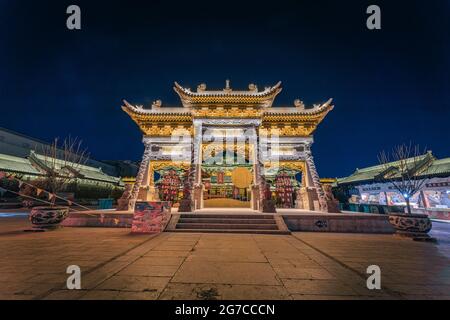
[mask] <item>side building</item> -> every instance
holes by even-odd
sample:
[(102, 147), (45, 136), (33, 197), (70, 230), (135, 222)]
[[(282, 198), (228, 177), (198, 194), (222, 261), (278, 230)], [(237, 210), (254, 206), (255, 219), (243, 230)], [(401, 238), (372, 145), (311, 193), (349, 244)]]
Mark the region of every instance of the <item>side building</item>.
[[(391, 210), (395, 207), (402, 210), (406, 203), (402, 195), (393, 187), (391, 183), (383, 181), (382, 176), (385, 171), (386, 165), (378, 165), (365, 168), (357, 169), (354, 173), (347, 177), (337, 179), (333, 186), (333, 192), (339, 200), (343, 209), (355, 211), (377, 212)], [(420, 157), (418, 164), (421, 168), (411, 168), (412, 171), (420, 170), (419, 178), (424, 179), (423, 189), (411, 197), (410, 202), (414, 212), (424, 212), (435, 218), (450, 219), (450, 158), (437, 159), (430, 151)], [(387, 166), (395, 168), (395, 162), (391, 162)]]
[[(62, 172), (64, 171), (63, 162), (56, 158), (44, 157), (38, 150), (44, 150), (48, 143), (4, 128), (0, 128), (0, 171), (4, 172), (8, 174), (13, 174), (21, 180), (29, 182), (36, 180), (42, 179), (49, 167), (55, 167), (55, 163), (61, 162), (61, 166), (57, 168)], [(77, 199), (96, 199), (104, 197), (118, 197), (122, 193), (124, 185), (123, 177), (128, 176), (132, 177), (136, 175), (137, 169), (137, 164), (129, 161), (121, 161), (117, 160), (104, 162), (93, 159), (88, 159), (84, 165), (77, 166), (77, 171), (74, 178), (66, 191), (74, 194)], [(0, 180), (0, 187), (10, 190), (17, 191), (19, 189), (17, 181), (10, 181), (4, 178)], [(46, 165), (46, 161), (53, 161), (52, 165)], [(2, 196), (13, 196), (9, 193)]]

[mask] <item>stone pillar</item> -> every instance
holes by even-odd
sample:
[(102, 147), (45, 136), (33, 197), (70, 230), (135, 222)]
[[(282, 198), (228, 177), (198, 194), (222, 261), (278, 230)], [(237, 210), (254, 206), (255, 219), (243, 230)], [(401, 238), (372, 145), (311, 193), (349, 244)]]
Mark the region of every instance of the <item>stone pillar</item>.
[(149, 162), (149, 166), (148, 166), (146, 179), (143, 181), (146, 181), (146, 192), (145, 194), (146, 200), (157, 201), (159, 201), (159, 194), (155, 186), (154, 177), (154, 170), (152, 170), (152, 167)]
[(132, 190), (130, 194), (129, 210), (134, 210), (135, 203), (138, 198), (144, 178), (149, 166), (151, 153), (151, 146), (150, 142), (144, 140), (144, 143), (145, 147), (141, 162), (140, 164), (138, 173), (136, 177), (136, 180), (133, 186)]
[(194, 186), (194, 190), (193, 194), (194, 200), (194, 209), (197, 210), (204, 208), (203, 197), (204, 188), (202, 184), (201, 184), (199, 185)]
[(194, 208), (195, 210), (202, 209), (204, 205), (203, 202), (203, 193), (202, 174), (201, 170), (202, 156), (202, 122), (194, 122), (194, 139), (193, 146), (194, 150), (193, 155), (194, 159), (195, 173), (194, 185), (193, 196)]
[(137, 200), (144, 201), (151, 200), (149, 199), (150, 175), (150, 161), (149, 161), (142, 180), (138, 193)]
[(328, 212), (327, 204), (325, 194), (321, 184), (320, 179), (315, 166), (311, 150), (310, 149), (310, 144), (305, 144), (305, 155), (306, 169), (311, 179), (316, 193), (316, 197), (318, 205), (313, 206), (316, 208), (315, 211), (319, 211)]
[(159, 201), (159, 195), (155, 187), (154, 180), (154, 172), (152, 168), (150, 161), (151, 161), (150, 158), (143, 178), (138, 193), (137, 199), (143, 201)]
[(257, 130), (256, 127), (253, 127), (251, 136), (249, 140), (249, 148), (252, 147), (253, 149), (252, 155), (253, 169), (253, 182), (251, 188), (251, 198), (252, 196), (251, 206), (252, 210), (261, 211), (261, 190), (260, 192), (261, 186), (261, 173), (259, 169), (258, 142)]
[(251, 198), (252, 196), (251, 203), (251, 208), (254, 210), (260, 210), (260, 200), (261, 202), (260, 195), (260, 186), (258, 185), (252, 185), (251, 188)]

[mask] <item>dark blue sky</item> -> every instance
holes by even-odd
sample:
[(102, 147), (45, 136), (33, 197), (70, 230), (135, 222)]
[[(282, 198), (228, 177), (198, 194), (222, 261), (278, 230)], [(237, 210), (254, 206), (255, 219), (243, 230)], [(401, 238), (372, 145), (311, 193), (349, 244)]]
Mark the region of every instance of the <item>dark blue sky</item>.
[[(450, 157), (450, 2), (442, 0), (430, 1), (256, 1), (252, 3), (245, 1), (196, 1), (180, 3), (169, 1), (94, 1), (33, 1), (2, 0), (0, 4), (0, 87), (1, 107), (0, 126), (46, 140), (71, 134), (81, 137), (95, 159), (139, 159), (142, 152), (141, 135), (137, 127), (120, 108), (122, 98), (146, 105), (159, 98), (168, 105), (180, 104), (172, 88), (174, 81), (193, 88), (203, 81), (210, 87), (223, 88), (225, 78), (231, 79), (232, 88), (246, 88), (251, 81), (262, 87), (283, 81), (283, 90), (274, 105), (291, 105), (297, 97), (309, 105), (334, 97), (335, 108), (317, 129), (313, 149), (320, 176), (348, 176), (355, 168), (376, 164), (379, 151), (400, 143), (412, 141), (430, 149), (439, 157)], [(82, 11), (82, 31), (66, 30), (66, 7), (71, 4), (79, 4)], [(382, 11), (382, 30), (370, 31), (366, 28), (366, 9), (369, 4), (379, 4)]]

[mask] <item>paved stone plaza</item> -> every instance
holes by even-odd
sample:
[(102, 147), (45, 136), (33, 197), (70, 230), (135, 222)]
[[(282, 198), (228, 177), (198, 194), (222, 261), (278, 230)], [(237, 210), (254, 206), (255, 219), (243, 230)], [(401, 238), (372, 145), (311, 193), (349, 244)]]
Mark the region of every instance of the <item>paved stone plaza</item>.
[[(35, 233), (22, 232), (28, 225), (24, 218), (3, 218), (0, 222), (0, 299), (7, 299), (424, 299), (450, 299), (450, 246), (446, 243), (437, 244), (417, 242), (388, 235), (317, 233), (294, 233), (290, 235), (266, 235), (186, 233), (164, 233), (157, 236), (139, 235), (130, 235), (129, 230), (118, 228), (64, 228), (53, 232)], [(65, 290), (67, 265), (80, 265), (82, 272), (82, 290)], [(372, 264), (380, 265), (382, 274), (381, 282), (382, 290), (366, 290), (366, 267)]]

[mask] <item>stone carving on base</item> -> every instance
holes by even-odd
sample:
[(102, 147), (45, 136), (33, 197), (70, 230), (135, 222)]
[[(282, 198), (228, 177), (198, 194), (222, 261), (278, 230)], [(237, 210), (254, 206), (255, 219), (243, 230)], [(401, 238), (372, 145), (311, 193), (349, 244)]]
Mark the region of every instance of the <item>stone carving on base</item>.
[(62, 221), (68, 217), (69, 211), (69, 207), (55, 206), (37, 206), (32, 209), (29, 216), (29, 221), (33, 224), (34, 228), (41, 229), (48, 229), (57, 228)]
[(396, 229), (396, 233), (400, 235), (412, 238), (429, 238), (428, 232), (432, 229), (432, 225), (431, 221), (427, 215), (419, 214), (414, 214), (410, 215), (404, 214), (389, 214), (389, 220), (390, 224)]
[(322, 186), (325, 194), (325, 198), (327, 203), (327, 208), (329, 213), (339, 213), (341, 212), (339, 208), (339, 201), (335, 199), (333, 194), (332, 191), (332, 186), (326, 184)]
[(171, 209), (170, 202), (166, 201), (137, 201), (135, 207), (132, 224), (131, 231), (133, 233), (159, 233), (163, 231), (167, 225), (170, 219), (171, 213)]
[(118, 203), (116, 210), (120, 211), (125, 210), (129, 210), (130, 196), (131, 191), (132, 189), (132, 185), (126, 183), (124, 191), (121, 197), (117, 200), (117, 205)]

